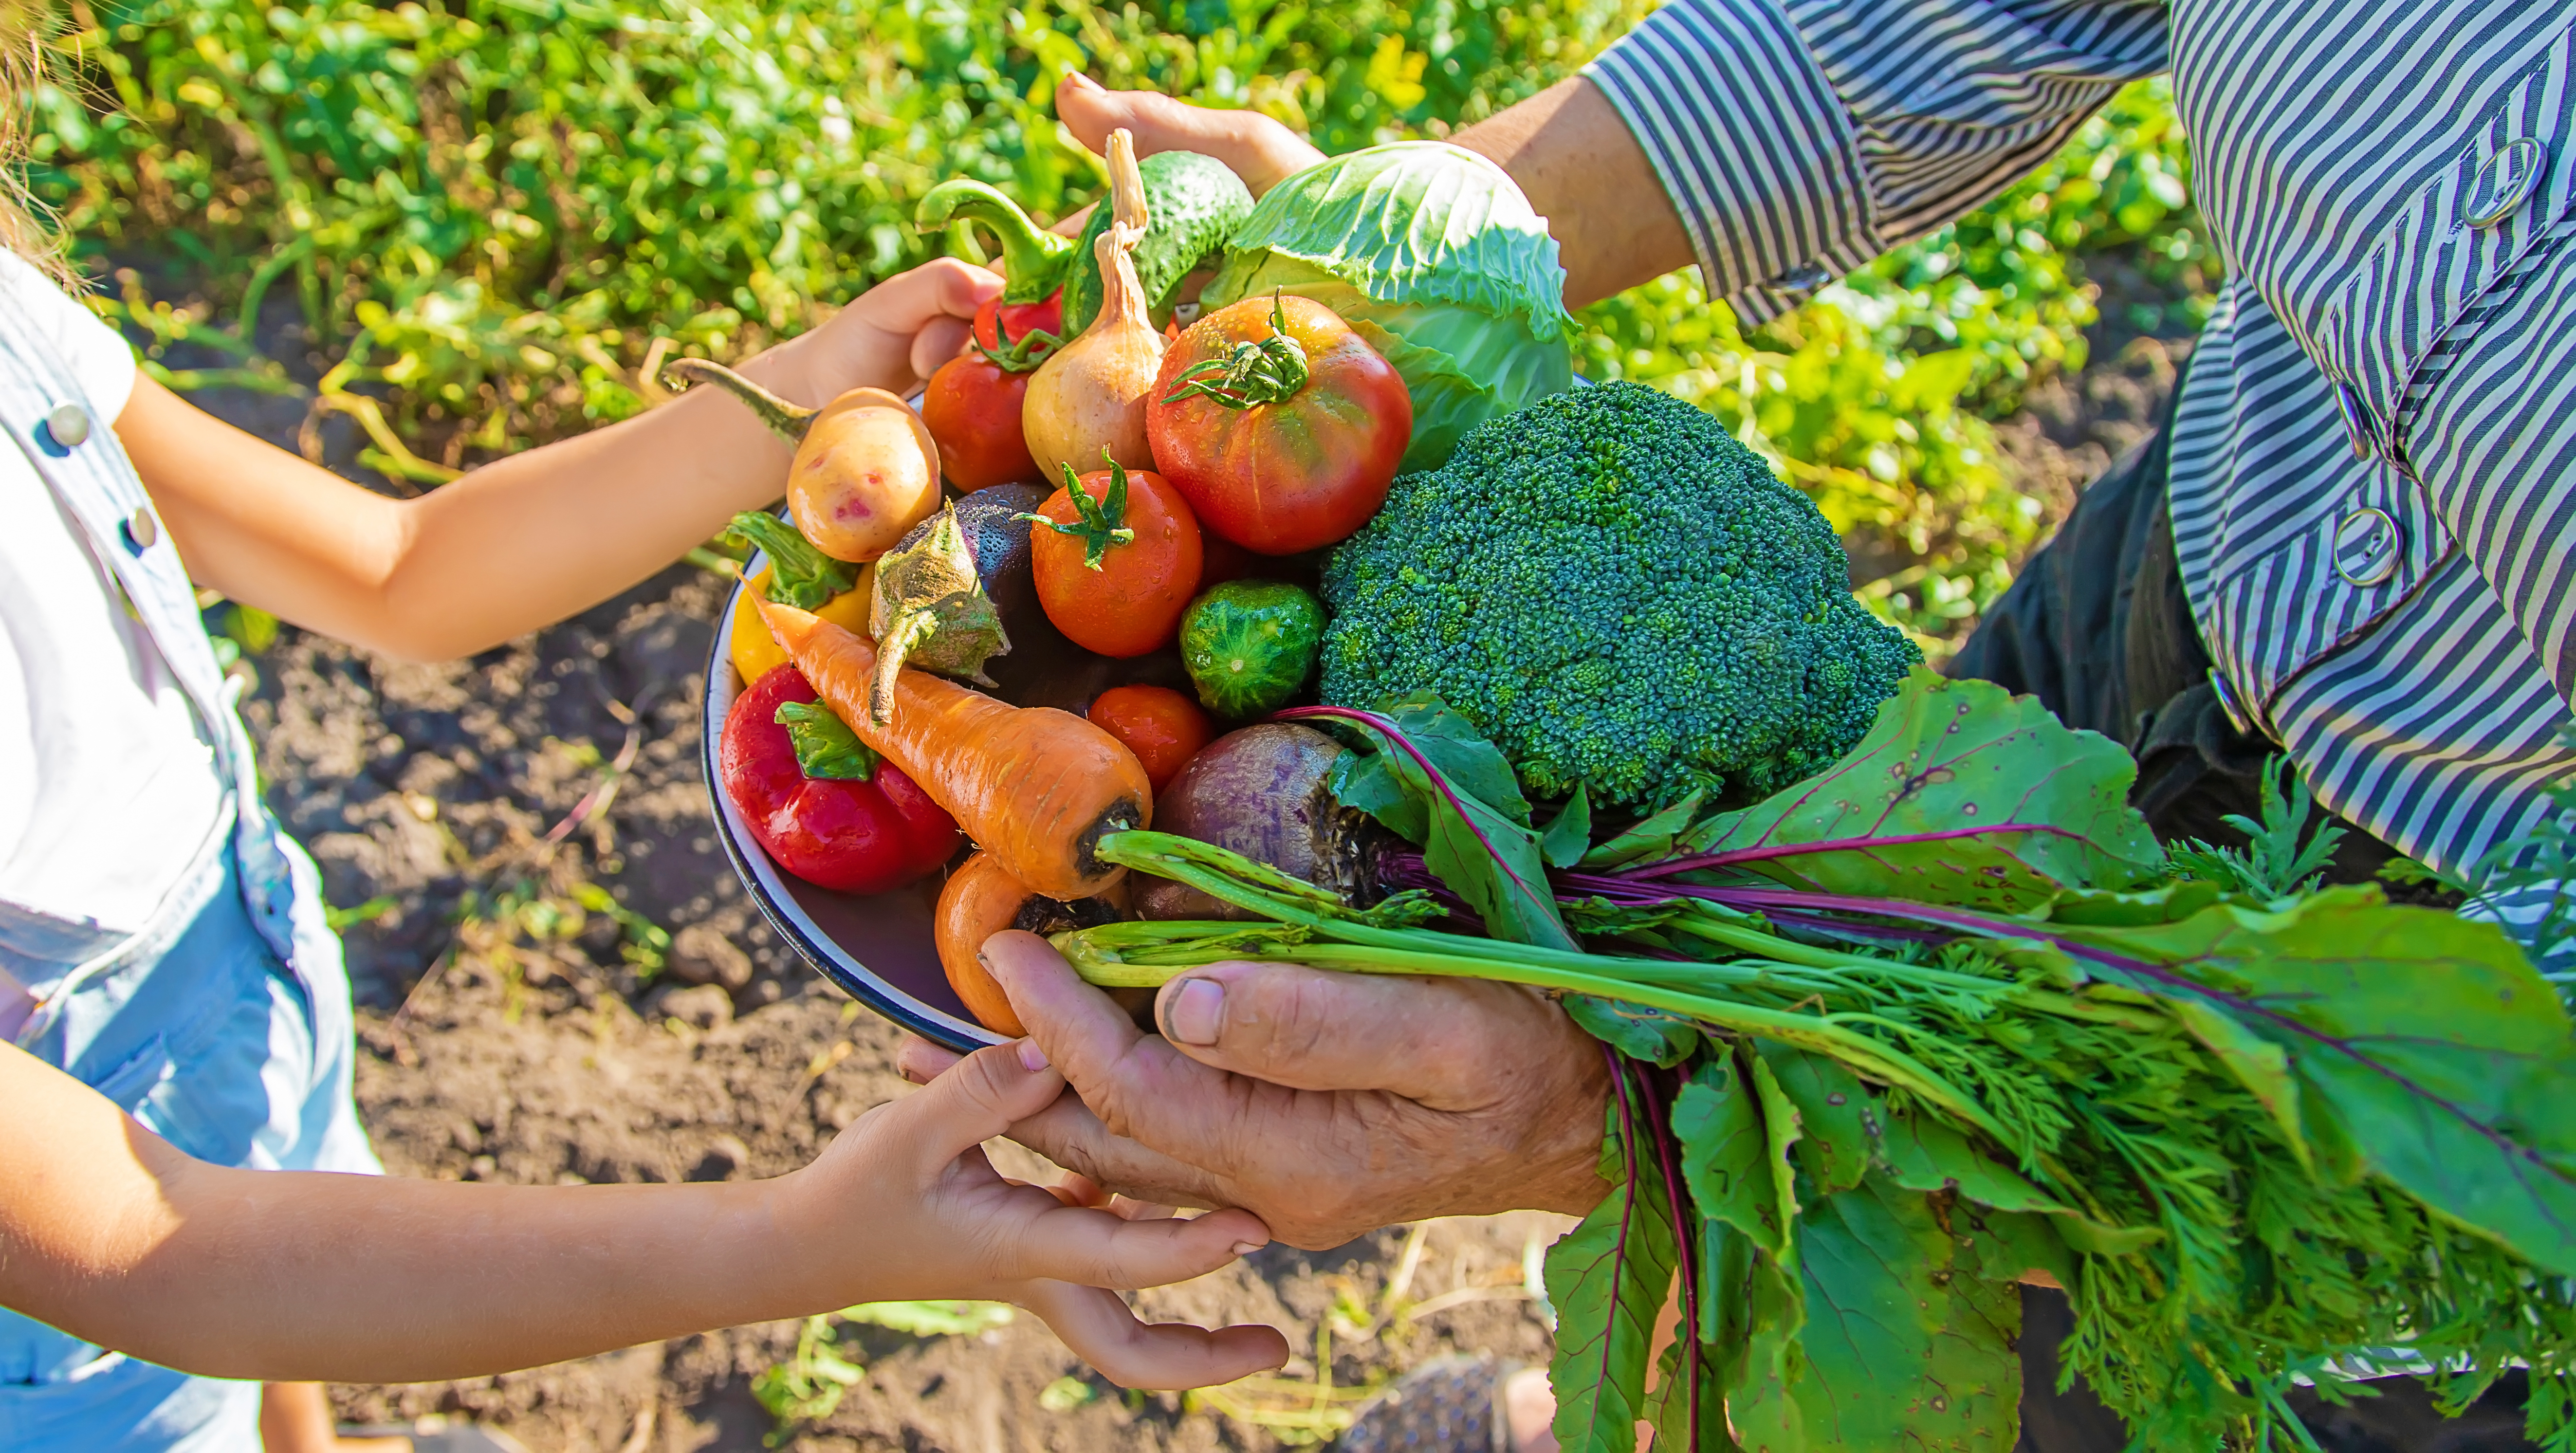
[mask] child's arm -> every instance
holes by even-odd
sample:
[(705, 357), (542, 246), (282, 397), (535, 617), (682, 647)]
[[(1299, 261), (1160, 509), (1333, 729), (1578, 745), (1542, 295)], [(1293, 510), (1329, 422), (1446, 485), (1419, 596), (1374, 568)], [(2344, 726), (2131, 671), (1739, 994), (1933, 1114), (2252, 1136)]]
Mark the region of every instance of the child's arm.
[[(791, 450), (738, 403), (704, 389), (628, 421), (485, 466), (414, 501), (381, 498), (212, 418), (145, 377), (115, 426), (194, 580), (308, 628), (405, 658), (442, 659), (476, 652), (590, 606), (645, 578), (717, 532), (734, 512), (762, 507), (782, 494)], [(942, 259), (880, 283), (819, 329), (752, 359), (741, 370), (793, 401), (816, 406), (855, 386), (903, 390), (958, 350), (975, 307), (1002, 285), (991, 272)]]
[(1054, 1099), (1064, 1084), (1025, 1041), (980, 1052), (930, 1087), (868, 1112), (806, 1168), (769, 1181), (663, 1186), (517, 1187), (219, 1168), (184, 1156), (78, 1082), (9, 1045), (0, 1051), (0, 1302), (84, 1339), (183, 1371), (227, 1378), (395, 1382), (487, 1374), (726, 1325), (805, 1315), (872, 1300), (974, 1297), (1017, 1301), (1046, 1319), (1078, 1354), (1127, 1386), (1184, 1387), (1224, 1382), (1283, 1362), (1287, 1344), (1269, 1327), (1140, 1326), (1108, 1286), (1150, 1285), (1202, 1275), (1268, 1239), (1249, 1212), (1141, 1222), (1063, 1204), (1047, 1191), (1002, 1181), (976, 1147)]

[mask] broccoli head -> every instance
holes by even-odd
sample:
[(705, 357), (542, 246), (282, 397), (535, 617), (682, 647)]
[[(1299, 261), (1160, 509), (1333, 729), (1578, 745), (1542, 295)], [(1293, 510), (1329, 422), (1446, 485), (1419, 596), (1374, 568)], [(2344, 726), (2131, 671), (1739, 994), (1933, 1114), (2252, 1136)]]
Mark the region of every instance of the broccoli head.
[(1538, 796), (1563, 796), (1583, 784), (1594, 802), (1652, 808), (1699, 789), (1737, 799), (1760, 796), (1823, 769), (1856, 743), (1921, 652), (1851, 598), (1846, 555), (1818, 508), (1698, 408), (1642, 386), (1615, 382), (1558, 394), (1475, 428), (1442, 468), (1399, 477), (1379, 515), (1331, 554), (1321, 585), (1332, 618), (1323, 642), (1321, 692), (1326, 703), (1370, 707), (1413, 690), (1433, 690), (1490, 736)]

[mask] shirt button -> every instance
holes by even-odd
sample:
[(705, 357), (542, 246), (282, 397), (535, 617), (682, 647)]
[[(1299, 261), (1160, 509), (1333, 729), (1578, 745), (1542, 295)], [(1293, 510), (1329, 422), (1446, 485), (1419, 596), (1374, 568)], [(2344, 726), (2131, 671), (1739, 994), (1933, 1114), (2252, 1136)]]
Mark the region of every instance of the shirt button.
[(1810, 263), (1790, 269), (1772, 280), (1771, 287), (1790, 292), (1810, 292), (1823, 287), (1834, 279), (1834, 274), (1822, 265)]
[(44, 425), (54, 442), (65, 449), (76, 447), (89, 438), (91, 421), (86, 410), (80, 404), (67, 402), (56, 407), (45, 416)]
[(159, 535), (157, 520), (147, 506), (136, 508), (123, 525), (123, 531), (130, 547), (137, 553), (150, 549), (157, 542)]
[(2373, 507), (2362, 507), (2351, 512), (2338, 524), (2333, 541), (2335, 569), (2350, 585), (2368, 588), (2385, 582), (2395, 574), (2398, 565), (2402, 535), (2398, 525), (2385, 512)]
[(2472, 228), (2487, 228), (2503, 222), (2522, 206), (2538, 185), (2545, 168), (2547, 150), (2536, 138), (2518, 138), (2497, 150), (2473, 177), (2462, 203), (2463, 220)]

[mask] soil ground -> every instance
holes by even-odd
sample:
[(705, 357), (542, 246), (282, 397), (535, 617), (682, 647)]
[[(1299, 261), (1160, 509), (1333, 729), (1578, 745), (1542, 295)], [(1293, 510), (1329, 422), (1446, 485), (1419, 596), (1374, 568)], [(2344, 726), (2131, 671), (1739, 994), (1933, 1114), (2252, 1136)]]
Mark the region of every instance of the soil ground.
[[(247, 663), (258, 679), (246, 705), (275, 810), (313, 852), (344, 926), (361, 1030), (357, 1097), (388, 1169), (400, 1175), (523, 1183), (660, 1182), (770, 1176), (799, 1165), (860, 1112), (907, 1089), (891, 1069), (897, 1031), (820, 980), (760, 920), (718, 847), (697, 756), (702, 677), (723, 584), (683, 565), (565, 623), (464, 662), (403, 665), (288, 628)], [(461, 1416), (507, 1432), (537, 1453), (688, 1453), (692, 1450), (1261, 1450), (1319, 1442), (1366, 1389), (1450, 1350), (1543, 1362), (1551, 1323), (1534, 1292), (1536, 1256), (1569, 1222), (1537, 1213), (1386, 1229), (1326, 1254), (1274, 1247), (1214, 1276), (1137, 1298), (1149, 1315), (1278, 1325), (1303, 1352), (1276, 1380), (1190, 1397), (1121, 1394), (1084, 1370), (1033, 1317), (960, 1335), (920, 1336), (845, 1322), (819, 1357), (812, 1330), (794, 1321), (742, 1327), (490, 1379), (332, 1390), (343, 1417), (366, 1424)], [(2059, 519), (2087, 480), (2152, 428), (2182, 348), (2142, 336), (2117, 342), (2085, 373), (2041, 383), (2001, 432), (2016, 481)], [(758, 1380), (835, 1356), (862, 1369), (828, 1414), (782, 1423), (754, 1395)], [(301, 400), (203, 392), (196, 401), (288, 448), (306, 421)], [(328, 464), (357, 479), (355, 431), (335, 417), (317, 431)], [(1049, 1169), (1018, 1146), (994, 1146), (1005, 1172), (1032, 1177)]]

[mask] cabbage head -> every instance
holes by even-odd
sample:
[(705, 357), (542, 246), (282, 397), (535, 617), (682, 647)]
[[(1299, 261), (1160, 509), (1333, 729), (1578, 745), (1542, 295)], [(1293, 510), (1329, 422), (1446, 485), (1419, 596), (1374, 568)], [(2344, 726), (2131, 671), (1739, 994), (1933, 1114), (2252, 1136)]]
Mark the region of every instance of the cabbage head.
[(1570, 337), (1557, 244), (1516, 185), (1492, 160), (1447, 143), (1419, 141), (1383, 145), (1346, 154), (1287, 177), (1264, 195), (1229, 241), (1224, 262), (1200, 298), (1210, 308), (1279, 291), (1305, 296), (1335, 311), (1394, 366), (1407, 383), (1414, 409), (1414, 436), (1401, 466), (1408, 471), (1438, 467), (1474, 425), (1571, 386)]

